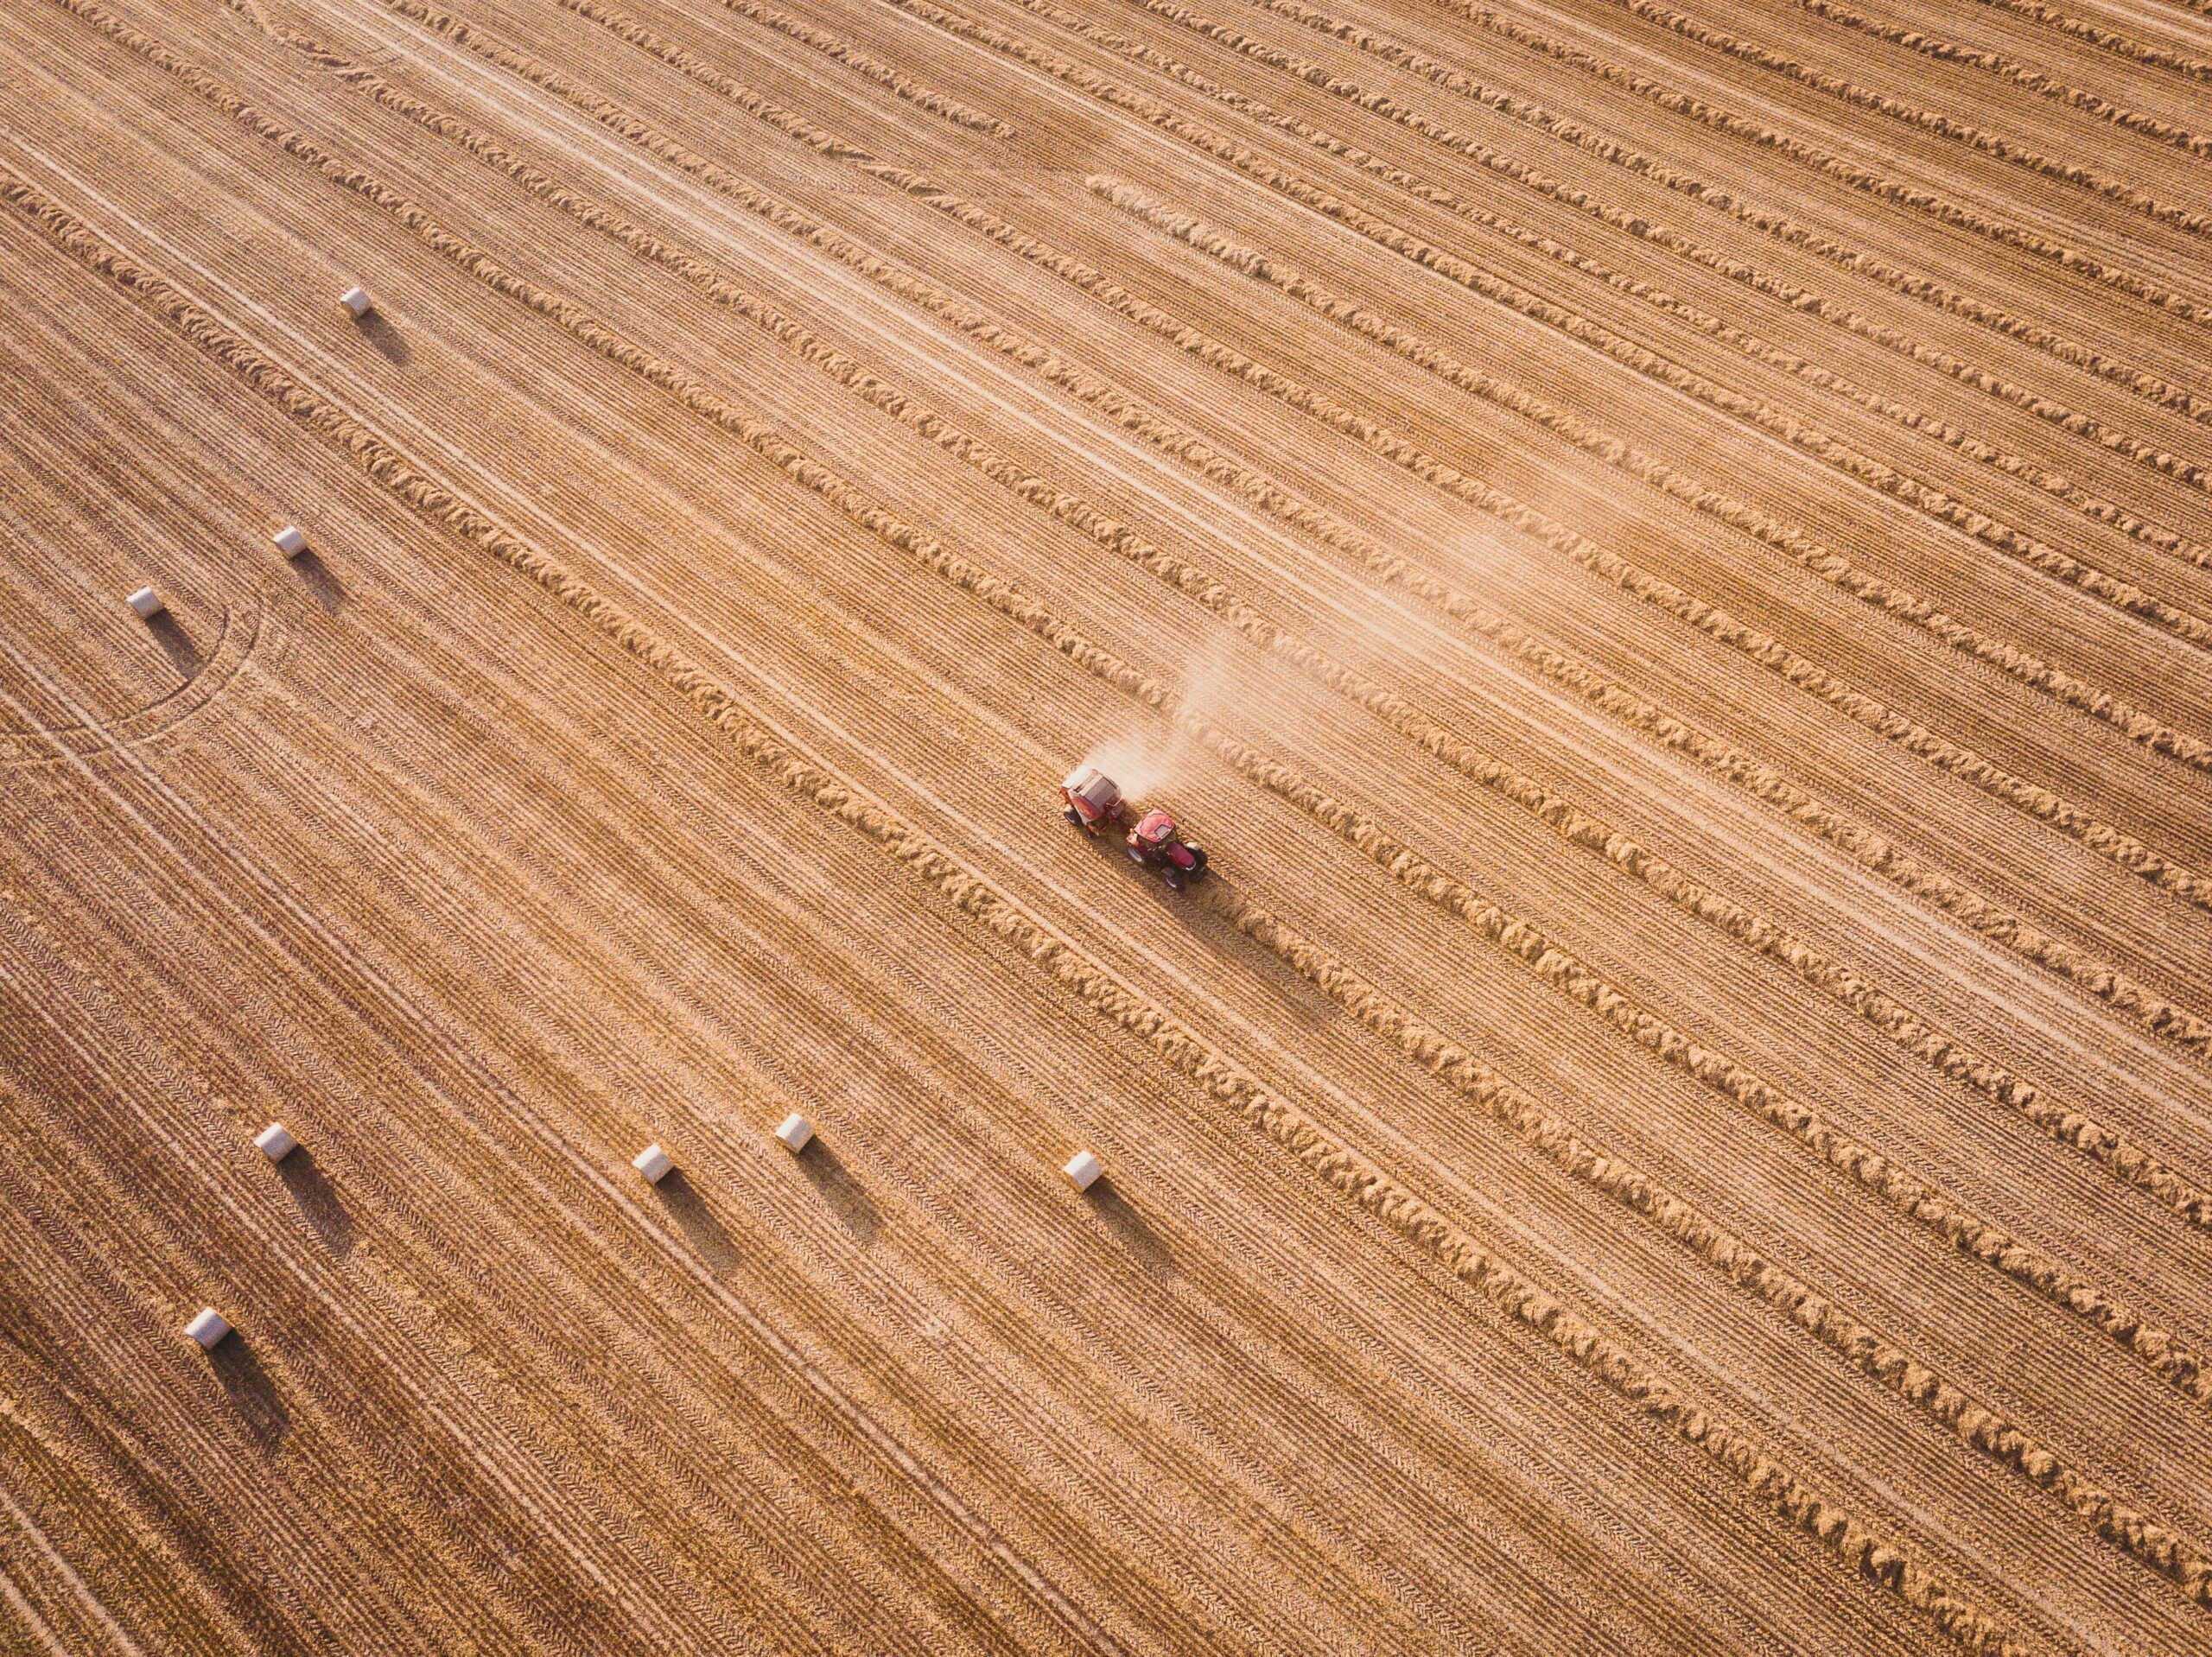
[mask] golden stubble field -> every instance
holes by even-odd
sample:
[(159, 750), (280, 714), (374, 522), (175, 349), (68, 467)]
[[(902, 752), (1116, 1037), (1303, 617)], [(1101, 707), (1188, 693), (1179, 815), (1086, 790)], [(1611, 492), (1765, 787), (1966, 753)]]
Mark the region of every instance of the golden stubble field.
[[(0, 1647), (63, 1653), (2051, 1653), (2177, 1657), (2212, 1645), (2212, 3), (2178, 0), (16, 0), (0, 14)], [(1059, 821), (1058, 779), (1087, 758), (1205, 839), (1214, 873), (1182, 896)], [(236, 1331), (205, 1352), (182, 1330), (206, 1305)], [(302, 1147), (272, 1166), (252, 1140), (277, 1119)], [(819, 1137), (795, 1158), (771, 1133), (797, 1110)], [(1058, 1170), (1087, 1148), (1108, 1172), (1079, 1194)]]

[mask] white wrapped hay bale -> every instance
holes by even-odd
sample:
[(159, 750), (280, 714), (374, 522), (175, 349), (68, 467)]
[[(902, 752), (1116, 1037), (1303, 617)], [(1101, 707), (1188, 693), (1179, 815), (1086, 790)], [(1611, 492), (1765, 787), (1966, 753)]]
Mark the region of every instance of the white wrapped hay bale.
[(673, 1169), (672, 1160), (660, 1146), (656, 1143), (649, 1146), (633, 1159), (632, 1165), (649, 1183), (658, 1185)]
[(273, 544), (289, 559), (296, 557), (308, 549), (308, 543), (304, 532), (296, 525), (287, 525), (271, 537)]
[(363, 317), (372, 308), (372, 301), (365, 289), (356, 284), (340, 295), (340, 302), (356, 321)]
[(810, 1122), (802, 1114), (795, 1112), (789, 1115), (775, 1131), (775, 1136), (794, 1154), (803, 1152), (814, 1136), (815, 1131)]
[(137, 615), (144, 619), (149, 619), (165, 610), (166, 605), (149, 584), (142, 587), (129, 595), (127, 602)]
[(1063, 1172), (1078, 1191), (1087, 1191), (1103, 1174), (1103, 1168), (1097, 1159), (1089, 1150), (1078, 1153), (1065, 1165)]
[(293, 1134), (281, 1122), (272, 1121), (255, 1137), (254, 1144), (271, 1163), (279, 1163), (296, 1147), (297, 1141)]
[(186, 1327), (186, 1334), (204, 1349), (212, 1349), (229, 1334), (232, 1327), (223, 1317), (212, 1308), (203, 1308)]

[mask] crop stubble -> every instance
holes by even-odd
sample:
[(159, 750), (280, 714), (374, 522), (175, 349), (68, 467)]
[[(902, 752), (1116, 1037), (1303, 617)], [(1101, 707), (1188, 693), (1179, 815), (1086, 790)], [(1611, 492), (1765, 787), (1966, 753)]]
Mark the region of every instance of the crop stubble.
[[(0, 1619), (48, 1647), (779, 1648), (2190, 1649), (2212, 1616), (2207, 918), (2206, 475), (2188, 452), (2208, 308), (2183, 263), (2204, 93), (2183, 50), (2021, 0), (1948, 27), (1814, 0), (1783, 18), (1621, 7), (989, 3), (287, 4), (42, 1), (7, 24), (43, 103), (0, 126), (0, 301), (35, 409), (6, 420), (8, 581), (39, 618), (0, 657), (11, 850), (0, 882), (0, 1108), (28, 1152), (6, 1184), (10, 1257), (48, 1261), (6, 1330)], [(1102, 737), (1142, 751), (1215, 849), (1219, 881), (1173, 906), (1052, 827), (1055, 771)], [(68, 619), (163, 558), (181, 648)], [(250, 562), (293, 497), (321, 502), (315, 576)], [(385, 276), (385, 321), (350, 338), (305, 286)], [(306, 1125), (312, 1163), (278, 1178), (238, 1151), (269, 1114)], [(241, 1327), (208, 1368), (171, 1331), (208, 1298)], [(1089, 1213), (1048, 1181), (1081, 1142), (1115, 1171)], [(655, 1136), (680, 1151), (673, 1195), (627, 1185), (629, 1149)], [(786, 1108), (825, 1127), (811, 1165), (760, 1147)], [(1834, 73), (1854, 38), (1878, 40), (1919, 83)], [(83, 544), (85, 524), (127, 524), (137, 559)]]

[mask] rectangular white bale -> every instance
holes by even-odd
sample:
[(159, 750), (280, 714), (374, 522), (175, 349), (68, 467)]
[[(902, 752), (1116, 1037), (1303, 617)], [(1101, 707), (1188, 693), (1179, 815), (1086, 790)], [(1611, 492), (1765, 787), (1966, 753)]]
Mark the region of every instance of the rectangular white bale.
[(813, 1138), (815, 1131), (810, 1122), (801, 1114), (792, 1112), (775, 1131), (776, 1137), (794, 1154), (802, 1152)]
[(340, 296), (340, 302), (356, 320), (366, 314), (372, 307), (372, 301), (365, 289), (357, 285), (350, 289)]
[(672, 1160), (658, 1143), (649, 1146), (633, 1159), (632, 1166), (652, 1184), (658, 1184), (673, 1168)]
[(254, 1139), (254, 1144), (271, 1163), (280, 1162), (296, 1148), (297, 1142), (294, 1135), (281, 1122), (272, 1121)]
[(223, 1317), (212, 1308), (203, 1308), (186, 1327), (186, 1333), (204, 1349), (211, 1349), (226, 1337), (232, 1327)]
[(296, 525), (287, 525), (271, 537), (273, 543), (289, 558), (296, 557), (308, 549), (308, 543), (303, 531)]
[(1088, 1150), (1078, 1153), (1065, 1165), (1063, 1172), (1078, 1191), (1087, 1191), (1103, 1174), (1103, 1167), (1096, 1157)]
[(142, 619), (149, 619), (162, 612), (167, 606), (149, 584), (141, 587), (129, 595), (127, 601), (132, 610)]

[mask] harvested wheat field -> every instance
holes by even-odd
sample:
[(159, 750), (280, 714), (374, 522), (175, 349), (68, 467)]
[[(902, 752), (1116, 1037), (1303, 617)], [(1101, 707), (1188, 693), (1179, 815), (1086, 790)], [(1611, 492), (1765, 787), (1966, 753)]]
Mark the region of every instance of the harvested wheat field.
[[(2193, 1654), (2212, 1644), (2212, 0), (10, 0), (0, 15), (0, 1647), (12, 1653), (713, 1653)], [(1061, 778), (1087, 762), (1205, 844), (1211, 870), (1184, 891), (1062, 819)]]

